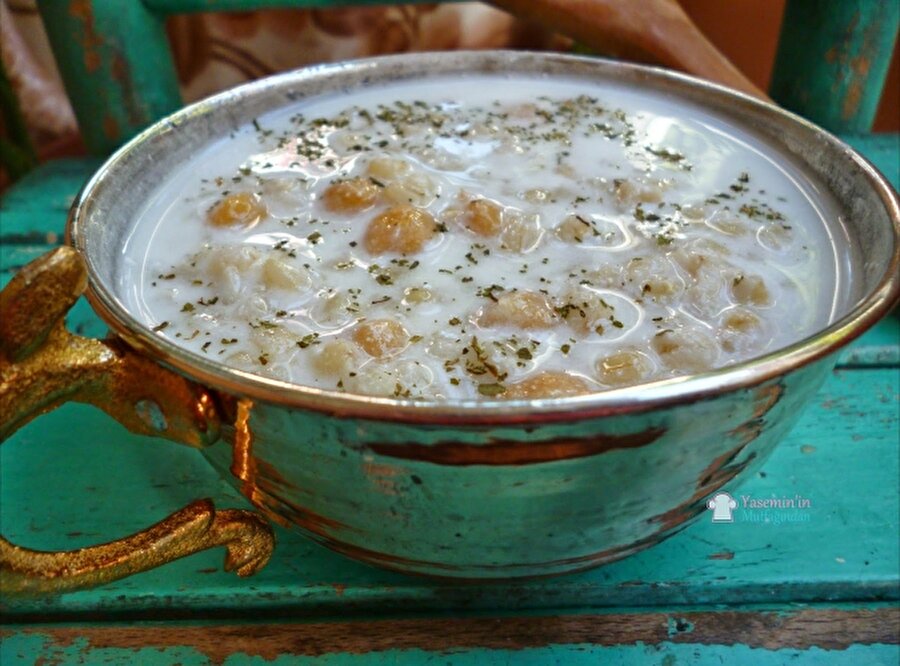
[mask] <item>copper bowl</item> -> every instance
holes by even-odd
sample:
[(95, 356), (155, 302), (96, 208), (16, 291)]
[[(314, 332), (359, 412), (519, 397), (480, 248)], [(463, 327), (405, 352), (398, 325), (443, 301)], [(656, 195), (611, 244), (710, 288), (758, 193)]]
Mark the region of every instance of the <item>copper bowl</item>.
[[(152, 126), (112, 156), (83, 189), (69, 216), (68, 238), (87, 266), (89, 301), (115, 334), (105, 348), (141, 370), (136, 382), (133, 367), (88, 397), (137, 430), (192, 443), (267, 516), (353, 558), (405, 572), (470, 579), (492, 579), (566, 573), (599, 565), (654, 545), (704, 511), (708, 496), (760, 466), (815, 394), (833, 364), (834, 354), (885, 315), (900, 296), (900, 218), (897, 195), (870, 164), (836, 138), (782, 109), (704, 81), (663, 70), (590, 58), (519, 52), (460, 52), (395, 56), (304, 69), (251, 83), (188, 107)], [(851, 246), (862, 259), (853, 269), (853, 302), (828, 327), (797, 343), (725, 369), (577, 397), (523, 401), (471, 401), (421, 402), (345, 394), (296, 386), (235, 370), (180, 348), (149, 329), (127, 310), (116, 290), (117, 263), (123, 237), (141, 206), (171, 171), (208, 144), (259, 115), (329, 91), (352, 91), (383, 82), (466, 72), (528, 73), (615, 82), (659, 92), (723, 117), (752, 133), (783, 159), (797, 165), (837, 202)], [(55, 405), (36, 398), (17, 407), (18, 420), (7, 421), (7, 433), (36, 409)]]

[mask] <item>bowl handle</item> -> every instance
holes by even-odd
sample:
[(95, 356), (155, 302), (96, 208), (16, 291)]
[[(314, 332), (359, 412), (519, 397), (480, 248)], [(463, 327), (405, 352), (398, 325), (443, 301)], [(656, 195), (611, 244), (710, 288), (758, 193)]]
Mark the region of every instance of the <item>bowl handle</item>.
[[(119, 339), (95, 340), (74, 335), (65, 328), (64, 315), (86, 289), (88, 271), (78, 251), (66, 246), (54, 249), (25, 266), (0, 293), (0, 443), (32, 419), (69, 401), (91, 403), (107, 412), (132, 432), (165, 438), (195, 447), (207, 446), (219, 438), (220, 418), (215, 400), (209, 391), (141, 356)], [(257, 514), (242, 510), (216, 511), (211, 500), (199, 500), (143, 531), (117, 541), (72, 551), (44, 552), (18, 547), (0, 536), (0, 595), (57, 593), (103, 584), (211, 547), (226, 546), (225, 568), (242, 576), (251, 575), (266, 565), (275, 543), (272, 528)]]

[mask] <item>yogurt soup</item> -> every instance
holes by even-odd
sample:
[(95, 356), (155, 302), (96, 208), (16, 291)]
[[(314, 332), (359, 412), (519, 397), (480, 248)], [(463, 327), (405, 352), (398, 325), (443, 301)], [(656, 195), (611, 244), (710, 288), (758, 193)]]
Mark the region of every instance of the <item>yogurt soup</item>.
[(825, 326), (839, 307), (849, 263), (835, 252), (832, 235), (845, 233), (805, 175), (758, 138), (697, 107), (628, 86), (578, 80), (473, 75), (400, 83), (306, 100), (259, 119), (213, 146), (162, 186), (134, 225), (120, 259), (119, 290), (128, 307), (157, 332), (194, 353), (257, 374), (321, 389), (413, 399), (532, 398), (575, 395), (728, 366), (794, 343)]

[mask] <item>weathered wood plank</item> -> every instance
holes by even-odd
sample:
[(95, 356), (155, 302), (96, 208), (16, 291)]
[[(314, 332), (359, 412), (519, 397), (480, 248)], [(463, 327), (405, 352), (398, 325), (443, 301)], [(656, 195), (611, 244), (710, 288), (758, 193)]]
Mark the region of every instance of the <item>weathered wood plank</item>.
[(219, 625), (93, 626), (49, 626), (3, 630), (4, 651), (11, 656), (13, 649), (33, 652), (37, 646), (44, 655), (91, 662), (102, 655), (134, 656), (146, 650), (178, 653), (180, 658), (189, 657), (191, 663), (222, 664), (239, 655), (242, 663), (250, 659), (268, 662), (306, 657), (327, 657), (370, 663), (390, 655), (399, 661), (405, 656), (452, 657), (456, 664), (478, 655), (480, 663), (495, 663), (490, 654), (519, 658), (526, 650), (549, 657), (555, 651), (575, 647), (596, 657), (608, 656), (607, 648), (639, 645), (655, 647), (660, 658), (682, 646), (691, 646), (697, 655), (708, 655), (707, 645), (721, 654), (755, 652), (759, 664), (788, 650), (815, 650), (817, 656), (840, 659), (842, 652), (873, 646), (869, 654), (895, 655), (900, 609), (891, 606), (871, 609), (787, 608), (775, 610), (739, 610), (553, 615), (532, 615), (516, 617), (429, 618)]

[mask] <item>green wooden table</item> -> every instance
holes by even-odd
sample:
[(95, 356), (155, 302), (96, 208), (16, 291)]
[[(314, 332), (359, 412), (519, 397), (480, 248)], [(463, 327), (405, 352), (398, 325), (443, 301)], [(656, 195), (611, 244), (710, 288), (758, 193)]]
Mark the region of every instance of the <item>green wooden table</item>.
[[(103, 588), (44, 599), (2, 599), (0, 664), (297, 663), (316, 656), (325, 664), (518, 663), (594, 664), (601, 659), (618, 664), (766, 663), (897, 664), (900, 660), (900, 458), (898, 452), (900, 389), (900, 321), (895, 313), (844, 352), (815, 402), (758, 475), (729, 490), (739, 501), (734, 524), (713, 523), (707, 516), (660, 545), (619, 562), (579, 575), (506, 584), (468, 585), (411, 578), (351, 562), (295, 534), (277, 528), (278, 547), (269, 565), (257, 576), (242, 580), (221, 571), (222, 551), (205, 552)], [(212, 497), (220, 507), (248, 505), (210, 469), (196, 450), (134, 437), (98, 410), (70, 404), (28, 425), (0, 448), (0, 530), (10, 540), (36, 549), (68, 549), (124, 536), (200, 497)], [(50, 163), (7, 192), (0, 209), (0, 268), (4, 281), (20, 266), (60, 241), (68, 204), (98, 162), (75, 160)], [(897, 186), (900, 135), (850, 138)], [(106, 329), (82, 301), (70, 312), (70, 327), (85, 335), (102, 335)], [(742, 498), (793, 498), (800, 509), (744, 509)]]

